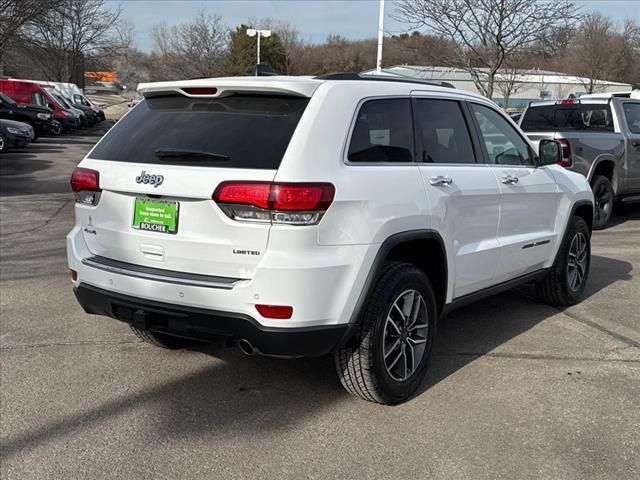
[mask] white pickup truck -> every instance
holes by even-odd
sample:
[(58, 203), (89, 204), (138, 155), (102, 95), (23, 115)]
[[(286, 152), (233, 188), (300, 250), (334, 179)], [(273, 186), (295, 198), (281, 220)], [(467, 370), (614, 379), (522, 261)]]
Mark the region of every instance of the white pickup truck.
[(578, 99), (531, 102), (520, 119), (519, 125), (535, 145), (542, 139), (553, 139), (559, 141), (563, 148), (563, 158), (560, 163), (563, 167), (586, 175), (594, 193), (595, 207), (594, 229), (604, 229), (610, 221), (615, 201), (631, 202), (640, 200), (640, 99), (635, 99), (631, 93), (592, 95)]

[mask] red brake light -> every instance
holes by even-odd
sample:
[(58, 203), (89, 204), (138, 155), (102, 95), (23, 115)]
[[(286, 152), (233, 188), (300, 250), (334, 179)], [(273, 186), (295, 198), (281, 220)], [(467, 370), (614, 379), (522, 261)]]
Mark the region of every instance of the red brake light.
[(79, 167), (74, 169), (71, 178), (71, 187), (73, 192), (86, 191), (99, 191), (99, 172), (91, 169), (81, 168)]
[(215, 95), (217, 92), (217, 88), (211, 88), (195, 87), (192, 87), (188, 88), (183, 88), (182, 90), (188, 94), (193, 95)]
[(562, 160), (557, 164), (563, 167), (570, 167), (572, 164), (572, 155), (570, 143), (567, 139), (558, 139), (558, 143), (559, 142), (562, 148)]
[(77, 167), (72, 174), (70, 183), (77, 203), (88, 205), (96, 205), (100, 197), (99, 172), (91, 169)]
[(580, 101), (575, 99), (566, 99), (555, 102), (558, 104), (567, 105), (576, 104), (580, 103)]
[(269, 209), (269, 199), (271, 186), (271, 182), (222, 182), (213, 194), (213, 198), (217, 203), (238, 204), (253, 205), (265, 209)]
[(76, 270), (70, 269), (71, 277), (73, 282), (77, 281), (78, 275)]
[(333, 201), (335, 193), (335, 187), (328, 183), (283, 183), (230, 181), (221, 183), (215, 191), (212, 197), (229, 217), (237, 220), (270, 222), (303, 225), (308, 225), (317, 223)]
[(255, 305), (256, 309), (262, 316), (266, 318), (277, 319), (291, 319), (293, 312), (293, 307), (289, 306), (265, 305), (259, 304)]

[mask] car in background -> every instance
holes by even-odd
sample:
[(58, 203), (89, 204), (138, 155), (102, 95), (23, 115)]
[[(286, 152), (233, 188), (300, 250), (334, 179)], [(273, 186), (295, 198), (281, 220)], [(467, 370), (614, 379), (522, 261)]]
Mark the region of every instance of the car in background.
[(60, 104), (65, 108), (70, 111), (75, 116), (78, 123), (78, 128), (90, 126), (87, 118), (83, 111), (75, 107), (62, 96), (53, 89), (49, 87), (45, 87), (48, 93)]
[(34, 128), (34, 140), (40, 134), (49, 134), (58, 135), (62, 133), (61, 125), (53, 119), (53, 111), (47, 107), (43, 107), (38, 105), (27, 105), (18, 103), (3, 93), (0, 93), (0, 118), (28, 123)]
[(631, 98), (629, 91), (623, 96), (605, 93), (603, 97), (585, 95), (578, 99), (569, 99), (554, 101), (536, 101), (529, 104), (520, 121), (520, 127), (535, 144), (546, 139), (555, 139), (562, 145), (563, 157), (559, 165), (582, 174), (588, 179), (595, 197), (594, 229), (604, 229), (611, 219), (615, 201), (632, 202), (640, 201), (640, 100)]
[(12, 120), (0, 119), (0, 153), (4, 153), (10, 148), (18, 148), (26, 146), (31, 142), (34, 134), (34, 130), (29, 124)]
[(62, 125), (63, 131), (73, 130), (79, 126), (78, 121), (78, 117), (54, 98), (43, 88), (36, 81), (17, 79), (0, 79), (0, 92), (4, 93), (18, 103), (31, 104), (35, 104), (52, 109), (54, 118)]
[(74, 106), (79, 107), (79, 106), (88, 107), (96, 114), (97, 122), (105, 120), (105, 115), (103, 109), (90, 100), (76, 84), (60, 82), (49, 82), (54, 85), (56, 89), (60, 91), (65, 98), (69, 99)]

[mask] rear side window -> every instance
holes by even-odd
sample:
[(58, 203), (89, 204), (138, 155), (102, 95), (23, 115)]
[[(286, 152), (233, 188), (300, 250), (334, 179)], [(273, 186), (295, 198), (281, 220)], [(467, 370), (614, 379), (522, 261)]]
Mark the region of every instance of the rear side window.
[(348, 152), (348, 161), (353, 162), (379, 163), (386, 162), (394, 162), (403, 163), (412, 162), (414, 145), (412, 113), (410, 99), (404, 98), (400, 99), (383, 99), (366, 101), (359, 110), (352, 134)]
[(425, 99), (417, 99), (415, 105), (415, 112), (418, 125), (418, 130), (421, 134), (423, 150), (422, 155), (422, 162), (439, 163), (462, 164), (475, 163), (475, 157), (468, 128), (458, 101)]
[(623, 107), (627, 123), (629, 130), (633, 133), (640, 134), (640, 103), (624, 103)]
[(579, 130), (602, 131), (613, 131), (613, 125), (610, 107), (609, 105), (599, 104), (592, 105), (584, 104), (570, 104), (568, 105), (558, 105), (534, 106), (527, 109), (521, 122), (521, 128), (525, 131), (558, 131)]
[(235, 94), (230, 96), (217, 98), (191, 98), (180, 95), (148, 98), (141, 102), (114, 126), (92, 152), (91, 158), (136, 163), (155, 163), (253, 169), (277, 169), (308, 102), (307, 98), (284, 96)]

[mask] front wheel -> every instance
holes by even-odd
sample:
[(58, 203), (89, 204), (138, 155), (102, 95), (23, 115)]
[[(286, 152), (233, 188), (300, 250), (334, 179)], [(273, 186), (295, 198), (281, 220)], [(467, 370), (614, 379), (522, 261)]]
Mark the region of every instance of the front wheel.
[(385, 404), (397, 404), (406, 400), (416, 391), (425, 375), (436, 332), (437, 311), (434, 293), (428, 278), (423, 272), (412, 264), (389, 261), (385, 266), (379, 280), (374, 288), (363, 316), (360, 331), (351, 343), (338, 350), (335, 355), (335, 365), (342, 384), (349, 393), (369, 401)]
[(536, 284), (536, 294), (545, 302), (553, 305), (568, 306), (577, 303), (584, 291), (588, 279), (591, 253), (590, 244), (590, 234), (588, 226), (584, 219), (574, 216), (571, 220), (555, 261), (545, 278)]
[(51, 127), (51, 131), (52, 135), (57, 136), (61, 135), (63, 132), (63, 127), (61, 123), (57, 121), (54, 121), (52, 126)]
[(613, 188), (609, 179), (602, 175), (598, 175), (593, 180), (592, 189), (594, 196), (595, 207), (593, 229), (596, 230), (604, 229), (609, 224), (613, 211), (613, 207), (615, 198), (615, 194)]
[(0, 153), (2, 153), (6, 152), (8, 148), (8, 144), (7, 140), (4, 135), (0, 133)]

